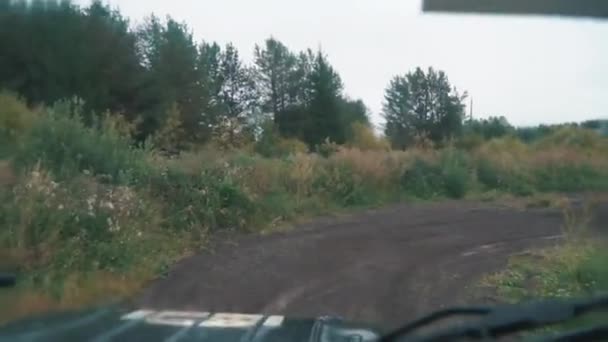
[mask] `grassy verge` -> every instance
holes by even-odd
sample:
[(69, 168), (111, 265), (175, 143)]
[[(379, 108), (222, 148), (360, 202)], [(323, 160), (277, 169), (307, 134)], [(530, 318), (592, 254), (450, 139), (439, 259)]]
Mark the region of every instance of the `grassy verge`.
[[(496, 300), (500, 302), (516, 303), (529, 300), (537, 300), (541, 298), (578, 298), (601, 293), (605, 294), (608, 290), (608, 256), (608, 241), (589, 232), (586, 227), (590, 221), (590, 210), (593, 204), (587, 203), (580, 210), (574, 210), (570, 207), (561, 205), (564, 215), (563, 231), (565, 238), (563, 242), (556, 246), (539, 250), (535, 250), (511, 257), (507, 266), (504, 270), (487, 276), (482, 281), (481, 286), (494, 294)], [(562, 325), (553, 327), (529, 334), (532, 340), (538, 334), (548, 334), (591, 326), (608, 321), (608, 314), (600, 313), (587, 316)]]
[[(605, 249), (607, 244), (581, 242), (574, 243), (570, 242), (558, 247), (543, 250), (523, 256), (513, 257), (508, 266), (504, 271), (490, 276), (483, 280), (483, 285), (496, 291), (497, 299), (504, 302), (516, 303), (528, 300), (537, 300), (543, 298), (579, 298), (608, 291), (608, 253)], [(608, 314), (604, 313), (594, 313), (561, 325), (539, 330), (528, 334), (532, 341), (536, 335), (545, 335), (588, 327), (607, 322)]]
[(488, 193), (535, 196), (539, 193), (608, 189), (608, 152), (606, 139), (580, 131), (565, 132), (576, 137), (583, 135), (585, 139), (566, 139), (567, 143), (527, 145), (510, 138), (491, 141), (472, 151), (464, 151), (449, 147), (439, 150), (415, 148), (407, 151), (367, 150), (342, 147), (333, 148), (326, 156), (298, 152), (267, 158), (246, 149), (226, 151), (209, 146), (168, 158), (149, 147), (133, 146), (120, 119), (108, 116), (90, 126), (79, 120), (78, 108), (66, 103), (33, 112), (12, 97), (0, 94), (0, 137), (3, 142), (0, 159), (0, 270), (15, 271), (19, 276), (17, 289), (0, 291), (0, 321), (51, 310), (75, 307), (131, 295), (149, 280), (163, 274), (175, 260), (204, 248), (211, 234), (220, 230), (251, 232), (270, 231), (300, 218), (409, 200), (430, 200), (473, 197)]

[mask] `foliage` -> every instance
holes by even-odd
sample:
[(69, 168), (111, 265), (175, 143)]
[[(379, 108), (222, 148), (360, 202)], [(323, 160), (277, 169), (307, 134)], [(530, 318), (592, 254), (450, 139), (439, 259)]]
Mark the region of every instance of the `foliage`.
[(334, 142), (329, 140), (329, 138), (326, 138), (324, 142), (321, 144), (317, 145), (316, 150), (316, 152), (325, 157), (328, 157), (335, 153), (339, 151), (340, 147), (340, 145)]
[(354, 170), (349, 164), (338, 162), (328, 162), (325, 167), (320, 168), (320, 173), (316, 178), (314, 187), (327, 194), (341, 205), (345, 206), (362, 204), (367, 199), (362, 187), (363, 179)]
[(441, 195), (444, 184), (441, 169), (437, 166), (430, 163), (422, 159), (417, 159), (412, 167), (404, 172), (402, 179), (402, 188), (408, 193), (420, 198), (427, 199)]
[[(586, 242), (578, 243), (569, 243), (555, 248), (543, 250), (535, 258), (525, 257), (512, 259), (507, 270), (489, 277), (487, 282), (498, 287), (499, 295), (510, 301), (518, 301), (531, 298), (546, 297), (570, 297), (587, 294), (608, 289), (608, 275), (600, 264), (606, 260), (607, 255), (601, 250), (600, 246), (595, 246)], [(538, 262), (542, 263), (543, 267), (538, 267)]]
[(149, 141), (155, 149), (171, 152), (179, 151), (181, 146), (180, 144), (180, 140), (183, 134), (183, 125), (181, 119), (181, 114), (177, 105), (174, 103), (170, 108), (164, 123), (151, 137)]
[(402, 177), (402, 185), (405, 191), (417, 197), (427, 199), (438, 196), (447, 196), (453, 198), (460, 198), (464, 197), (469, 189), (470, 178), (470, 173), (468, 169), (468, 162), (465, 157), (461, 152), (452, 150), (447, 150), (442, 153), (439, 161), (435, 162), (418, 158), (413, 165), (405, 171)]
[(568, 192), (584, 190), (598, 190), (607, 188), (602, 172), (593, 168), (592, 166), (583, 164), (577, 165), (569, 165), (561, 163), (553, 163), (545, 166), (534, 171), (534, 175), (538, 190), (546, 192), (553, 191), (564, 192)]
[(3, 91), (5, 92), (0, 92), (0, 156), (8, 154), (10, 149), (14, 149), (21, 138), (31, 127), (37, 118), (35, 112), (31, 110), (13, 94)]
[(14, 158), (17, 166), (22, 169), (26, 169), (38, 163), (45, 169), (49, 170), (60, 179), (72, 178), (82, 172), (86, 172), (104, 177), (110, 182), (114, 183), (129, 184), (136, 181), (136, 178), (146, 172), (143, 160), (145, 155), (142, 150), (131, 147), (128, 140), (121, 134), (102, 122), (99, 127), (87, 127), (82, 121), (78, 107), (73, 108), (68, 102), (57, 104), (44, 115), (39, 118), (24, 136)]
[(83, 100), (83, 120), (88, 125), (101, 118), (95, 116), (108, 112), (121, 114), (137, 125), (136, 140), (141, 143), (151, 137), (167, 136), (166, 128), (178, 118), (168, 116), (178, 114), (181, 128), (173, 131), (171, 141), (156, 142), (170, 149), (183, 149), (208, 142), (218, 135), (217, 131), (230, 132), (230, 144), (238, 139), (236, 135), (255, 135), (264, 119), (271, 117), (283, 137), (303, 140), (312, 148), (327, 138), (343, 144), (352, 122), (367, 122), (367, 109), (361, 100), (353, 101), (343, 96), (340, 77), (322, 51), (305, 50), (299, 53), (292, 52), (272, 36), (254, 50), (254, 66), (243, 62), (237, 49), (230, 42), (223, 47), (213, 42), (195, 42), (190, 27), (169, 17), (164, 20), (151, 14), (140, 25), (132, 26), (120, 13), (99, 1), (94, 1), (90, 6), (80, 7), (67, 1), (60, 2), (48, 0), (33, 1), (18, 0), (4, 3), (0, 20), (0, 56), (0, 87), (13, 91), (24, 97), (28, 104), (50, 105), (61, 100), (76, 97)]
[(478, 181), (484, 186), (486, 190), (495, 189), (522, 196), (533, 194), (534, 189), (532, 179), (523, 171), (515, 169), (509, 169), (501, 168), (495, 161), (485, 158), (481, 158), (477, 160), (476, 172)]
[(459, 138), (458, 138), (455, 144), (457, 147), (467, 151), (478, 149), (485, 141), (483, 136), (477, 133), (468, 133), (463, 135)]
[(371, 150), (386, 151), (390, 150), (390, 145), (387, 140), (384, 139), (384, 137), (379, 137), (375, 134), (370, 126), (360, 122), (355, 122), (351, 124), (350, 131), (350, 136), (347, 143), (348, 146), (358, 148), (362, 150)]
[(490, 117), (487, 119), (467, 120), (464, 124), (464, 134), (476, 134), (482, 136), (486, 140), (498, 138), (514, 133), (514, 128), (512, 127), (504, 116), (499, 117)]
[[(271, 120), (264, 125), (253, 148), (257, 153), (243, 149), (223, 148), (210, 144), (191, 151), (170, 154), (132, 143), (128, 136), (134, 127), (117, 116), (104, 115), (86, 125), (81, 118), (81, 108), (77, 102), (62, 102), (50, 108), (40, 109), (31, 125), (25, 125), (15, 148), (9, 150), (8, 161), (0, 161), (0, 226), (5, 227), (0, 234), (0, 261), (8, 260), (23, 273), (26, 289), (45, 294), (54, 293), (63, 298), (67, 292), (51, 284), (71, 282), (71, 276), (83, 281), (88, 273), (121, 276), (143, 269), (142, 280), (157, 275), (179, 256), (204, 246), (210, 235), (218, 231), (255, 231), (275, 229), (298, 217), (325, 213), (346, 208), (377, 205), (407, 198), (461, 198), (475, 191), (499, 191), (524, 195), (536, 192), (563, 190), (574, 191), (608, 188), (607, 163), (604, 138), (566, 140), (562, 145), (541, 143), (526, 144), (511, 136), (489, 140), (469, 152), (452, 147), (434, 148), (423, 142), (405, 151), (375, 148), (368, 125), (353, 124), (357, 143), (362, 148), (342, 146), (328, 140), (318, 146), (317, 153), (307, 153), (306, 143), (282, 137)], [(29, 113), (21, 103), (7, 101), (21, 113)], [(181, 126), (167, 123), (169, 135)], [(171, 116), (178, 123), (176, 109)]]
[(430, 67), (426, 73), (418, 67), (414, 72), (393, 78), (386, 90), (383, 108), (383, 115), (386, 120), (385, 133), (395, 148), (404, 148), (412, 145), (414, 137), (418, 134), (426, 135), (436, 144), (452, 138), (460, 134), (464, 117), (464, 106), (463, 102), (466, 97), (466, 93), (462, 97), (450, 84), (446, 74), (442, 71), (436, 71)]
[(265, 157), (281, 157), (293, 154), (304, 153), (308, 153), (308, 147), (305, 143), (293, 138), (285, 138), (281, 137), (275, 125), (271, 121), (267, 121), (263, 126), (261, 135), (255, 145), (255, 151)]
[(608, 152), (608, 144), (605, 138), (601, 136), (598, 132), (588, 129), (570, 127), (568, 128), (560, 128), (538, 140), (535, 144), (538, 148), (546, 148), (558, 146), (573, 148), (592, 150), (603, 150)]
[[(511, 258), (506, 269), (498, 273), (487, 276), (482, 285), (495, 289), (500, 300), (516, 303), (527, 300), (537, 300), (541, 298), (564, 298), (581, 297), (604, 293), (608, 288), (608, 273), (605, 265), (608, 260), (608, 256), (602, 243), (594, 243), (588, 239), (577, 241), (567, 241), (562, 245), (546, 249), (526, 255)], [(606, 321), (606, 313), (589, 315), (557, 327), (550, 328), (549, 332), (571, 329), (580, 329), (584, 327)]]
[(97, 1), (83, 10), (67, 1), (5, 1), (0, 18), (0, 56), (0, 88), (7, 88), (23, 96), (29, 104), (42, 103), (53, 103), (59, 100), (76, 96), (85, 100), (88, 109), (92, 109), (99, 113), (109, 110), (113, 112), (136, 112), (141, 108), (133, 95), (139, 95), (139, 83), (143, 76), (143, 70), (139, 62), (135, 36), (129, 31), (129, 23), (122, 15)]
[(470, 182), (471, 182), (470, 178), (469, 163), (463, 152), (448, 149), (443, 154), (441, 162), (441, 167), (443, 175), (444, 189), (446, 195), (451, 198), (463, 198), (469, 189)]
[(297, 67), (297, 57), (284, 44), (272, 37), (264, 41), (264, 48), (256, 45), (254, 51), (256, 70), (260, 78), (259, 82), (264, 96), (263, 110), (269, 112), (273, 113), (273, 121), (277, 123), (277, 119), (288, 107), (299, 104), (299, 100), (297, 85), (294, 81), (298, 72)]

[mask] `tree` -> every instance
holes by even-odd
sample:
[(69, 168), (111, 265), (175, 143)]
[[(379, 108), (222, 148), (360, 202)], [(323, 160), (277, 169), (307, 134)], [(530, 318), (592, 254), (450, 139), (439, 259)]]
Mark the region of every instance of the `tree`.
[(389, 139), (394, 147), (399, 148), (404, 148), (412, 143), (417, 130), (415, 117), (408, 80), (406, 76), (396, 76), (391, 81), (385, 92), (385, 100), (383, 106), (383, 115), (386, 121), (385, 128), (385, 134)]
[(199, 62), (198, 50), (186, 25), (179, 23), (168, 17), (165, 23), (161, 22), (157, 17), (151, 15), (140, 29), (141, 45), (144, 58), (144, 63), (147, 67), (151, 85), (148, 90), (149, 108), (147, 130), (156, 130), (165, 119), (174, 104), (180, 114), (184, 129), (184, 140), (195, 142), (206, 139), (201, 128), (203, 119), (201, 110), (203, 106), (201, 76), (197, 67)]
[(137, 48), (137, 38), (129, 29), (129, 22), (117, 12), (112, 10), (98, 1), (94, 1), (89, 7), (81, 9), (67, 1), (23, 1), (4, 1), (0, 10), (0, 87), (18, 92), (31, 104), (52, 103), (62, 99), (76, 97), (84, 99), (86, 112), (102, 113), (107, 110), (117, 112), (130, 113), (142, 110), (138, 99), (144, 70), (141, 66)]
[(281, 134), (287, 137), (293, 137), (304, 141), (310, 124), (309, 112), (312, 96), (312, 88), (311, 77), (315, 63), (316, 56), (310, 48), (299, 53), (296, 59), (296, 64), (292, 73), (290, 74), (287, 82), (288, 86), (288, 95), (291, 100), (291, 105), (276, 114), (274, 120), (276, 126)]
[[(339, 102), (339, 111), (341, 122), (341, 126), (345, 131), (345, 139), (350, 142), (357, 134), (361, 132), (361, 127), (367, 127), (371, 133), (373, 130), (369, 121), (368, 110), (365, 104), (361, 99), (355, 100), (351, 100), (347, 98), (341, 98)], [(357, 127), (354, 130), (353, 127)]]
[(257, 96), (255, 83), (252, 70), (244, 66), (241, 61), (237, 50), (232, 44), (228, 44), (222, 54), (220, 67), (221, 77), (220, 75), (221, 85), (219, 95), (223, 111), (223, 115), (230, 118), (238, 118), (244, 121), (248, 115), (254, 110), (257, 103)]
[(436, 71), (432, 68), (428, 69), (426, 73), (418, 67), (414, 72), (410, 72), (404, 76), (396, 76), (390, 83), (385, 92), (385, 100), (383, 106), (383, 115), (386, 121), (385, 133), (395, 148), (404, 148), (411, 144), (415, 136), (425, 136), (438, 143), (460, 134), (464, 115), (464, 101), (466, 94), (461, 96), (450, 84), (446, 74), (442, 71)]
[(308, 143), (311, 147), (319, 144), (328, 139), (336, 143), (344, 143), (346, 137), (340, 114), (340, 103), (342, 88), (342, 83), (339, 76), (328, 62), (326, 57), (320, 50), (316, 56), (314, 62), (309, 78), (310, 102), (308, 108), (308, 121), (307, 126), (304, 132), (304, 141)]
[(221, 55), (219, 80), (221, 84), (219, 89), (218, 98), (220, 109), (219, 120), (221, 123), (222, 136), (228, 136), (223, 140), (234, 141), (237, 135), (247, 132), (253, 134), (253, 130), (252, 123), (256, 122), (255, 117), (259, 111), (258, 94), (255, 82), (253, 69), (243, 66), (237, 50), (232, 44), (228, 44)]
[(207, 135), (216, 124), (220, 121), (221, 110), (220, 92), (222, 87), (222, 78), (221, 63), (222, 55), (220, 46), (216, 43), (211, 43), (202, 42), (199, 47), (198, 60), (197, 68), (200, 76), (201, 94), (201, 130), (203, 130), (203, 134)]
[(504, 116), (498, 117), (490, 117), (487, 119), (470, 120), (466, 121), (464, 127), (465, 133), (470, 134), (477, 134), (487, 140), (489, 139), (501, 137), (509, 134), (514, 133), (515, 129), (510, 124)]
[(273, 114), (273, 120), (277, 123), (277, 117), (290, 106), (295, 104), (297, 95), (293, 93), (294, 88), (292, 84), (295, 78), (294, 75), (297, 71), (297, 59), (295, 55), (288, 50), (288, 48), (279, 41), (271, 37), (265, 41), (264, 49), (257, 45), (255, 46), (254, 57), (259, 86), (264, 98), (263, 105), (263, 110)]
[(66, 99), (76, 99), (83, 102), (85, 122), (91, 125), (98, 121), (94, 116), (108, 111), (120, 114), (138, 126), (135, 139), (142, 141), (152, 136), (170, 136), (165, 145), (173, 145), (173, 149), (206, 142), (220, 131), (228, 144), (235, 135), (259, 137), (262, 125), (271, 114), (274, 126), (282, 137), (301, 139), (313, 148), (327, 139), (335, 143), (344, 143), (351, 135), (353, 121), (368, 125), (367, 110), (362, 101), (343, 97), (340, 77), (321, 50), (316, 53), (309, 49), (295, 54), (272, 36), (254, 50), (254, 66), (244, 65), (236, 49), (230, 43), (223, 49), (216, 43), (195, 43), (191, 31), (186, 25), (171, 18), (147, 17), (139, 27), (132, 28), (126, 18), (99, 0), (94, 0), (88, 7), (80, 7), (67, 0), (0, 0), (0, 87), (18, 93), (30, 104), (47, 104)]
[(129, 22), (117, 11), (111, 9), (99, 1), (94, 1), (89, 7), (84, 10), (82, 37), (71, 44), (76, 44), (78, 60), (71, 65), (78, 89), (75, 94), (84, 99), (89, 109), (98, 112), (109, 110), (116, 113), (136, 113), (144, 109), (139, 100), (139, 93), (142, 88), (144, 70), (140, 63), (137, 47), (137, 38), (129, 29)]

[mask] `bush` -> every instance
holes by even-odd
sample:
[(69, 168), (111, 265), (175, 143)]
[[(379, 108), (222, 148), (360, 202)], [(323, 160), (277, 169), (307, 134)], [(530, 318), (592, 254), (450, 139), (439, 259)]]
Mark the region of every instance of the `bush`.
[(477, 180), (483, 185), (485, 190), (494, 190), (505, 191), (520, 196), (527, 196), (535, 192), (535, 187), (533, 184), (533, 179), (524, 173), (518, 170), (508, 170), (502, 169), (487, 159), (480, 159), (477, 163)]
[(503, 178), (500, 174), (500, 171), (493, 163), (486, 159), (480, 159), (477, 164), (477, 178), (479, 182), (485, 186), (487, 190), (498, 189), (505, 189), (506, 185)]
[(606, 182), (606, 175), (595, 169), (589, 165), (573, 165), (555, 164), (551, 163), (541, 168), (534, 170), (535, 183), (537, 186), (538, 190), (547, 192), (556, 191), (568, 192), (586, 190), (600, 190), (608, 188), (608, 182)]
[(3, 249), (10, 250), (16, 264), (21, 271), (51, 270), (57, 273), (99, 270), (124, 271), (137, 259), (134, 251), (129, 245), (143, 243), (154, 236), (154, 230), (160, 220), (155, 206), (144, 200), (131, 188), (102, 185), (90, 177), (81, 176), (68, 181), (57, 181), (47, 172), (38, 167), (23, 175), (22, 182), (14, 188), (12, 192), (4, 192), (0, 209), (0, 223), (4, 228), (0, 235), (0, 245)]
[(166, 219), (166, 227), (173, 230), (192, 233), (194, 238), (198, 239), (203, 238), (209, 230), (246, 228), (250, 219), (255, 216), (256, 209), (249, 197), (242, 189), (239, 177), (245, 175), (241, 167), (229, 163), (222, 166), (216, 166), (201, 170), (199, 174), (188, 174), (176, 168), (171, 168), (151, 178), (148, 189), (152, 197), (161, 199), (165, 204), (163, 215)]
[(308, 153), (308, 146), (303, 142), (294, 138), (285, 138), (281, 137), (278, 131), (272, 122), (268, 122), (263, 125), (263, 131), (259, 139), (256, 143), (254, 147), (255, 152), (265, 157), (280, 157), (300, 153)]
[(18, 167), (27, 169), (38, 163), (45, 169), (49, 170), (60, 179), (65, 179), (76, 176), (82, 171), (107, 177), (109, 181), (115, 184), (128, 184), (136, 182), (138, 178), (148, 171), (144, 159), (144, 152), (130, 146), (128, 139), (121, 133), (113, 130), (107, 125), (102, 122), (99, 128), (86, 127), (80, 119), (77, 111), (73, 116), (67, 102), (57, 105), (46, 115), (37, 120), (26, 134), (15, 158), (15, 162)]
[(420, 198), (428, 199), (443, 193), (444, 181), (441, 168), (430, 163), (422, 159), (416, 159), (413, 165), (403, 173), (401, 180), (401, 185), (405, 192)]
[(447, 196), (451, 198), (461, 198), (465, 196), (468, 190), (470, 179), (467, 160), (462, 152), (450, 149), (443, 152), (440, 160), (438, 164), (434, 164), (421, 158), (416, 159), (413, 165), (404, 172), (401, 182), (404, 191), (417, 197), (427, 199), (437, 196)]
[(332, 142), (327, 138), (323, 143), (316, 146), (316, 152), (322, 156), (326, 158), (339, 151), (340, 147), (341, 146), (336, 143)]
[(348, 206), (355, 205), (359, 205), (367, 203), (371, 200), (366, 194), (363, 188), (363, 180), (360, 175), (356, 174), (351, 166), (345, 163), (329, 161), (325, 160), (321, 168), (313, 186), (317, 189), (342, 205)]
[(448, 197), (455, 198), (463, 198), (467, 193), (469, 182), (469, 176), (468, 163), (463, 152), (453, 150), (449, 150), (444, 153), (441, 164), (444, 188), (445, 193)]
[(459, 138), (456, 142), (456, 147), (457, 147), (464, 150), (473, 150), (477, 148), (483, 144), (485, 140), (483, 136), (479, 134), (475, 133), (468, 133)]
[(297, 139), (293, 138), (284, 138), (277, 141), (278, 152), (279, 156), (291, 155), (295, 154), (304, 153), (308, 153), (308, 146), (303, 142)]
[(11, 156), (16, 148), (17, 144), (20, 139), (31, 127), (37, 118), (37, 114), (31, 110), (13, 94), (2, 91), (0, 94), (0, 157), (5, 156)]
[(148, 142), (157, 149), (164, 151), (169, 154), (174, 154), (181, 149), (183, 149), (183, 139), (185, 135), (185, 131), (181, 119), (181, 113), (177, 104), (173, 103), (167, 110), (166, 117), (160, 128), (150, 137)]
[(563, 127), (547, 135), (534, 144), (537, 149), (542, 149), (560, 147), (567, 147), (576, 148), (580, 150), (584, 150), (603, 149), (608, 152), (607, 148), (608, 144), (607, 140), (597, 132), (592, 130), (574, 127)]
[(384, 151), (390, 150), (390, 143), (385, 139), (381, 137), (376, 136), (372, 128), (368, 125), (364, 124), (360, 122), (355, 122), (351, 124), (351, 136), (347, 145), (351, 147), (357, 148), (361, 150)]

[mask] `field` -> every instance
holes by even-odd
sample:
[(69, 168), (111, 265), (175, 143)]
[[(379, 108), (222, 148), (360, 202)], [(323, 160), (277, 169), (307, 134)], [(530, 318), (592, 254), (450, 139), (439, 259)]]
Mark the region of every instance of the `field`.
[(11, 95), (0, 96), (0, 124), (2, 144), (0, 151), (0, 269), (18, 273), (18, 288), (0, 292), (0, 321), (52, 310), (65, 309), (134, 296), (153, 279), (165, 274), (176, 261), (208, 249), (212, 239), (224, 232), (266, 233), (286, 229), (294, 222), (325, 214), (349, 211), (403, 202), (409, 203), (446, 200), (494, 200), (527, 197), (541, 206), (560, 205), (555, 193), (601, 192), (608, 189), (608, 140), (594, 132), (578, 128), (564, 128), (531, 143), (525, 143), (515, 137), (507, 136), (466, 147), (455, 142), (440, 148), (421, 145), (402, 151), (391, 150), (381, 143), (344, 146), (326, 144), (316, 153), (305, 153), (297, 142), (285, 142), (281, 151), (264, 158), (259, 146), (243, 146), (237, 149), (207, 145), (176, 155), (160, 152), (152, 143), (134, 144), (129, 137), (129, 125), (115, 116), (108, 116), (96, 123), (85, 125), (76, 109), (64, 102), (49, 108), (30, 109)]

